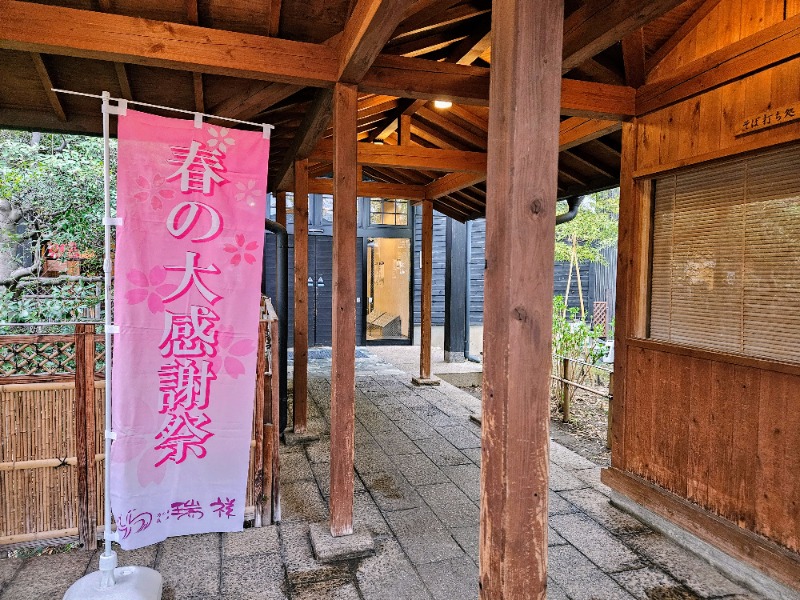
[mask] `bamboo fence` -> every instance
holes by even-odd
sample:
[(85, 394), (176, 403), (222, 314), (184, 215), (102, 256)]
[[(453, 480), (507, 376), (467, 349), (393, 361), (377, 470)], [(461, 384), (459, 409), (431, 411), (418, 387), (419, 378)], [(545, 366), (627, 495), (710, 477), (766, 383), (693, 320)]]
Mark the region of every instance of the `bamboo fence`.
[[(102, 379), (103, 339), (91, 324), (76, 324), (74, 335), (0, 335), (0, 546), (0, 550), (78, 542), (90, 550), (95, 548), (103, 529), (104, 409), (104, 383)], [(245, 518), (260, 526), (279, 519), (278, 454), (278, 375), (273, 376), (273, 366), (278, 364), (278, 321), (271, 303), (265, 298), (259, 327), (256, 390)]]

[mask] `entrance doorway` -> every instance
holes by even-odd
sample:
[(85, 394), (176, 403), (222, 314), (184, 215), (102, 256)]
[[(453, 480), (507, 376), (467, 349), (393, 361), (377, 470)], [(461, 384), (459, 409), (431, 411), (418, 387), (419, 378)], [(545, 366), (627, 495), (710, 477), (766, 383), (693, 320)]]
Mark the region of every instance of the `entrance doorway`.
[(410, 301), (412, 274), (411, 251), (411, 240), (407, 238), (381, 238), (376, 237), (367, 239), (366, 250), (366, 342), (384, 341), (403, 342), (410, 340), (412, 326), (411, 321)]

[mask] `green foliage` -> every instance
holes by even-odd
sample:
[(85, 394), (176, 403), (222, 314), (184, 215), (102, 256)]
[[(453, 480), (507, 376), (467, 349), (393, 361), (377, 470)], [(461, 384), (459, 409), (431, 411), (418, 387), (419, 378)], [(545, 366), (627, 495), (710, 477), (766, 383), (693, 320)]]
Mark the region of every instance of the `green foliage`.
[(589, 364), (594, 364), (606, 355), (607, 349), (601, 336), (602, 331), (579, 319), (577, 308), (567, 308), (563, 296), (554, 296), (553, 307), (553, 354), (565, 358), (577, 359)]
[[(103, 209), (103, 141), (99, 138), (0, 130), (0, 200), (4, 200), (20, 211), (27, 230), (25, 234), (36, 248), (45, 243), (66, 244), (73, 242), (83, 256), (89, 255), (81, 266), (83, 275), (99, 275), (102, 271)], [(112, 146), (112, 179), (116, 173), (116, 142)], [(12, 238), (11, 243), (20, 242)]]
[[(58, 322), (78, 320), (84, 312), (95, 306), (102, 300), (94, 285), (85, 285), (78, 283), (70, 283), (60, 286), (52, 286), (46, 297), (39, 296), (35, 297), (21, 296), (17, 292), (0, 288), (0, 323), (11, 323)], [(10, 331), (4, 331), (0, 326), (0, 333), (10, 333)]]
[[(571, 257), (573, 238), (577, 241), (577, 256), (580, 262), (584, 261), (607, 264), (601, 253), (602, 249), (616, 244), (618, 232), (619, 197), (619, 188), (596, 193), (584, 198), (577, 216), (571, 221), (556, 227), (555, 261), (569, 261)], [(559, 202), (558, 214), (566, 211), (566, 202)]]

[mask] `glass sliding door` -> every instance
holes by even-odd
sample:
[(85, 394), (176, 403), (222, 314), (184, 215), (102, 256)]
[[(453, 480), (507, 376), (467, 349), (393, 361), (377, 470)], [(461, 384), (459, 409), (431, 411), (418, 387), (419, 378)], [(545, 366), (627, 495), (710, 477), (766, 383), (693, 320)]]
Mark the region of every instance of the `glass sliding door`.
[(366, 341), (409, 341), (411, 333), (410, 290), (412, 273), (411, 254), (411, 240), (404, 238), (383, 238), (374, 237), (368, 238), (366, 251), (367, 329)]

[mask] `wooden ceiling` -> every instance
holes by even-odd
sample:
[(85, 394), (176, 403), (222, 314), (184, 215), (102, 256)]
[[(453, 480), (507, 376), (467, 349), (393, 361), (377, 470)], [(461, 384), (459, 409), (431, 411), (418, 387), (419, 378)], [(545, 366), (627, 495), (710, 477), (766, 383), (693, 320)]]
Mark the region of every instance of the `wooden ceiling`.
[[(488, 76), (491, 63), (491, 0), (50, 0), (40, 3), (0, 0), (0, 126), (96, 134), (102, 129), (97, 100), (53, 93), (51, 87), (97, 94), (106, 89), (118, 97), (275, 125), (270, 162), (270, 189), (291, 189), (293, 160), (309, 157), (312, 191), (326, 191), (331, 170), (330, 88), (336, 79), (359, 85), (358, 137), (366, 193), (433, 199), (437, 210), (461, 220), (483, 217), (486, 208), (485, 167), (488, 121)], [(565, 18), (559, 198), (617, 186), (620, 166), (621, 122), (635, 113), (635, 89), (647, 82), (647, 75), (692, 26), (692, 22), (717, 3), (713, 0), (566, 0)], [(455, 100), (449, 109), (436, 109), (432, 97)]]

